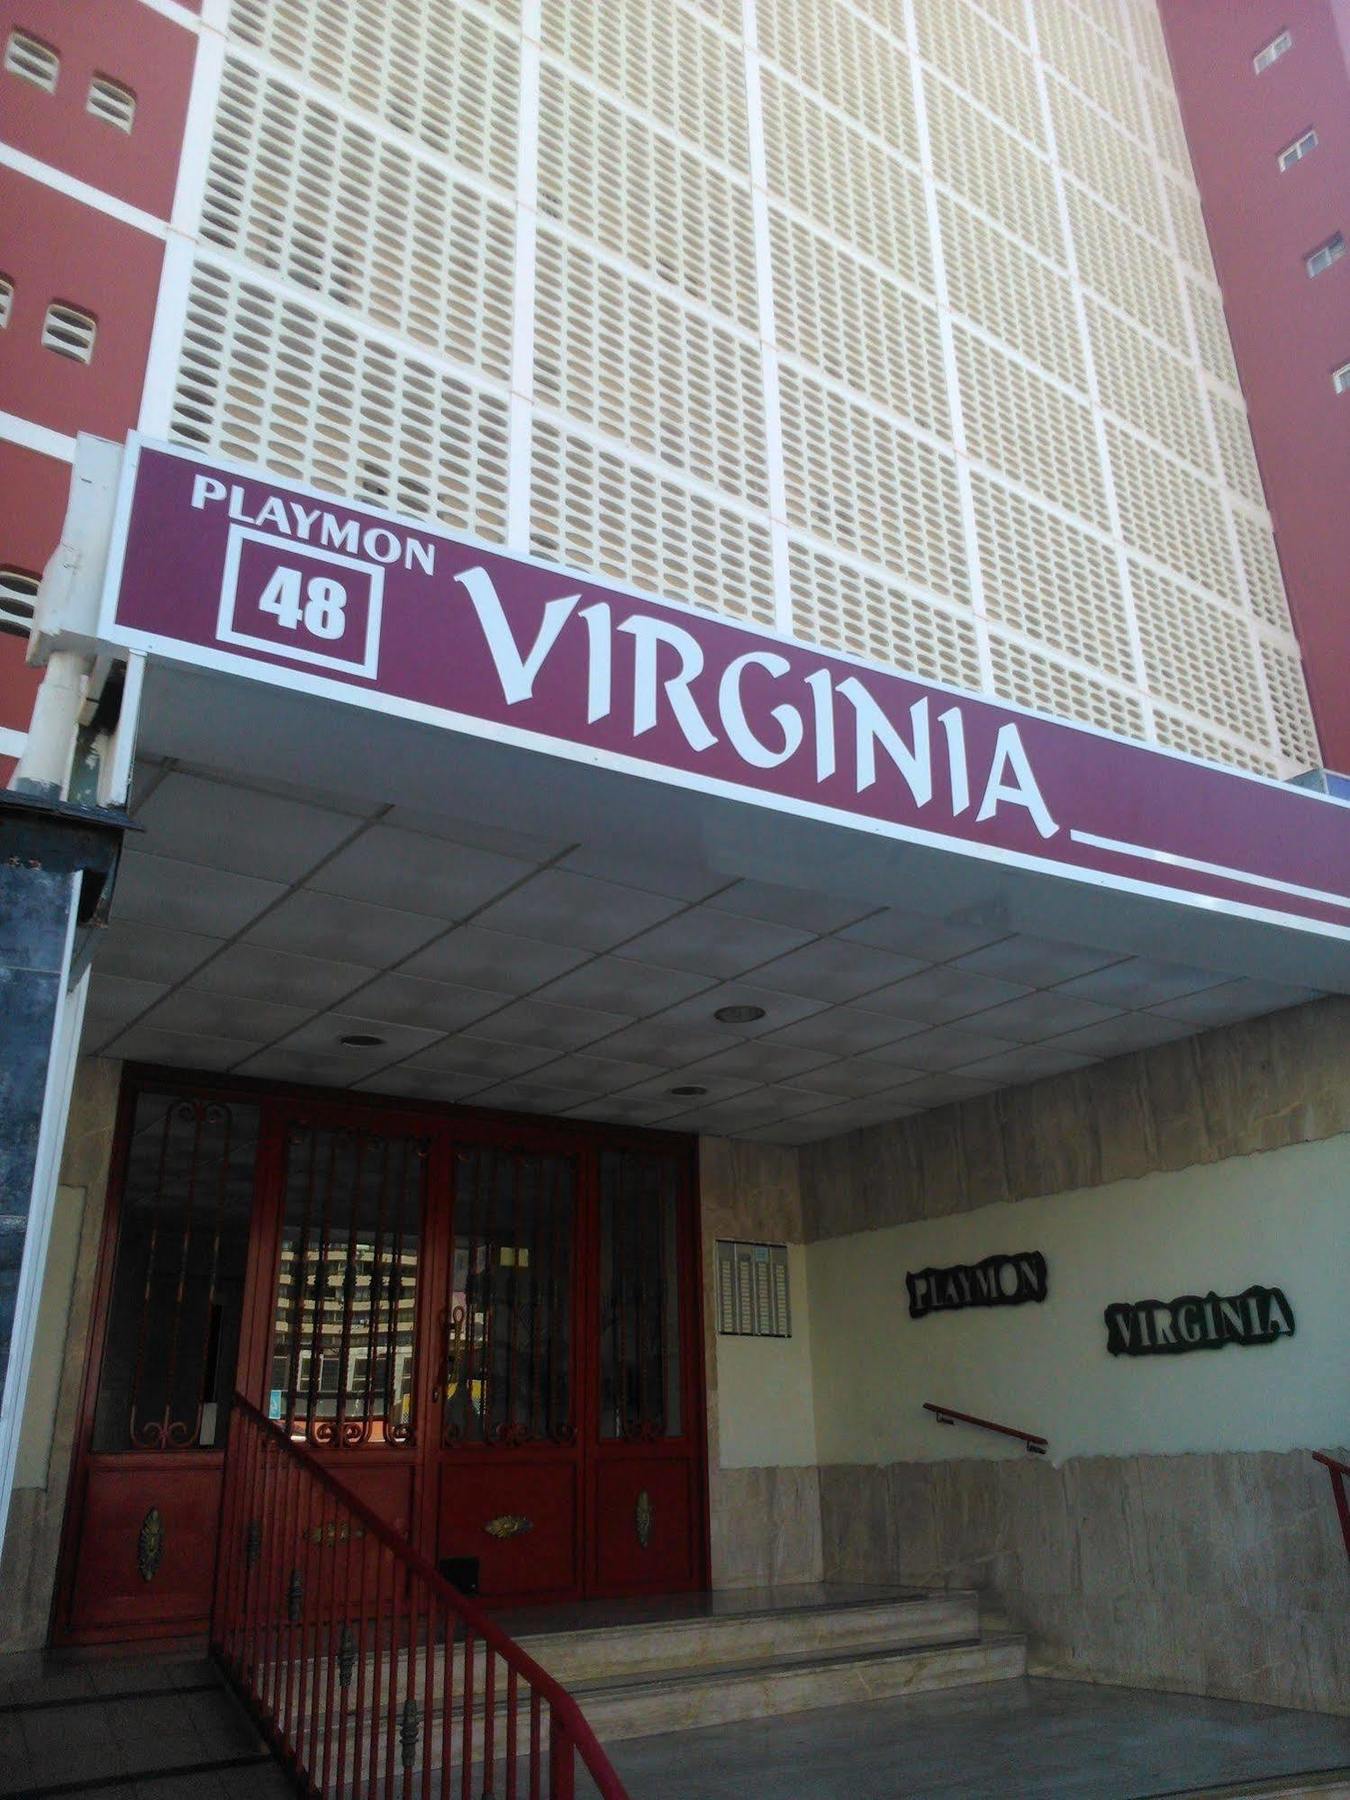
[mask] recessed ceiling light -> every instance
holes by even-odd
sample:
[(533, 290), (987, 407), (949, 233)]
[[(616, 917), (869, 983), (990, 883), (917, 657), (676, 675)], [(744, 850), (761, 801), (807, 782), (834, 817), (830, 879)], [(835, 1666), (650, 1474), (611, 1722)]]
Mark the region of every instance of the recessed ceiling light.
[(717, 1021), (731, 1025), (738, 1025), (756, 1022), (766, 1016), (766, 1008), (752, 1005), (729, 1005), (717, 1010), (714, 1015)]
[(344, 1046), (355, 1048), (371, 1048), (384, 1046), (388, 1040), (378, 1035), (363, 1033), (352, 1033), (343, 1035), (337, 1040)]
[(705, 1086), (693, 1085), (683, 1085), (673, 1087), (668, 1091), (673, 1096), (702, 1096), (707, 1094), (709, 1090)]

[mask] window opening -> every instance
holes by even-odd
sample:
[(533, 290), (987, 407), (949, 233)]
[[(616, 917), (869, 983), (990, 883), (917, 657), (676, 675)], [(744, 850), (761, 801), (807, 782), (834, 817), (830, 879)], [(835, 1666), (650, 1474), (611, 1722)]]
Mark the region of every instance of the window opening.
[(10, 321), (14, 290), (13, 283), (9, 277), (0, 275), (0, 329), (6, 328)]
[(121, 130), (130, 134), (134, 123), (136, 100), (134, 93), (122, 84), (105, 75), (96, 73), (91, 82), (86, 105), (88, 112)]
[(54, 301), (48, 306), (41, 339), (43, 347), (68, 358), (87, 364), (91, 362), (97, 329), (96, 321), (93, 316), (67, 304)]
[(40, 578), (37, 574), (14, 567), (2, 567), (0, 571), (0, 632), (27, 637), (33, 616)]
[(55, 92), (59, 73), (59, 56), (52, 47), (18, 29), (13, 29), (6, 43), (4, 66), (6, 71), (31, 82), (47, 92)]
[(1350, 391), (1350, 360), (1334, 370), (1332, 376), (1333, 391), (1339, 394)]
[(1285, 171), (1301, 160), (1317, 147), (1319, 141), (1315, 129), (1310, 129), (1280, 152), (1278, 160), (1280, 171)]
[(1345, 255), (1347, 247), (1342, 233), (1338, 233), (1304, 259), (1309, 278), (1319, 275)]
[(1288, 30), (1284, 30), (1260, 50), (1253, 59), (1254, 72), (1260, 74), (1291, 50), (1293, 45), (1292, 35)]

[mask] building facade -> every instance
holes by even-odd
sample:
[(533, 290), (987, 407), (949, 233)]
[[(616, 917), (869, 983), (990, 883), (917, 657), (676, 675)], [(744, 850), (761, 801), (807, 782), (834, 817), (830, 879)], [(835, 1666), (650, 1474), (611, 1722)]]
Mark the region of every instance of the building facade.
[[(81, 732), (57, 798), (132, 807), (111, 913), (64, 1029), (81, 1054), (61, 1168), (48, 1171), (41, 1257), (13, 1271), (23, 1376), (7, 1404), (16, 1460), (0, 1625), (10, 1646), (201, 1629), (234, 1379), (461, 1578), (500, 1598), (886, 1576), (986, 1590), (1051, 1670), (1332, 1708), (1350, 1692), (1333, 1625), (1335, 1516), (1308, 1448), (1345, 1448), (1345, 1329), (1329, 1272), (1345, 1221), (1345, 807), (1331, 795), (1350, 765), (1341, 510), (1326, 500), (1350, 453), (1350, 259), (1342, 259), (1348, 16), (1341, 0), (1309, 0), (1296, 17), (1128, 0), (396, 0), (93, 0), (3, 7), (0, 322), (0, 765), (21, 795), (51, 776), (36, 703), (46, 657), (84, 657)], [(298, 551), (223, 659), (194, 640), (192, 543), (270, 528), (381, 571), (386, 628), (409, 582), (469, 544), (481, 566), (453, 565), (513, 706), (588, 643), (586, 720), (525, 726), (422, 688), (414, 650), (397, 689), (346, 653), (344, 604)], [(1297, 1331), (1210, 1358), (1109, 1356), (1096, 1327), (1105, 1304), (1238, 1295), (1257, 1284), (1289, 1292)], [(905, 1319), (903, 1277), (1039, 1248), (1054, 1270), (1044, 1307)], [(1080, 728), (1043, 755), (1130, 799), (1097, 867), (1044, 864), (1067, 787), (1044, 784), (1036, 715)], [(811, 754), (823, 782), (848, 731), (855, 779), (847, 810), (776, 791), (756, 814), (740, 769), (696, 763), (722, 739), (761, 772)], [(1047, 1430), (1054, 1460), (1016, 1463), (933, 1429), (924, 1401)], [(761, 672), (805, 688), (766, 728), (726, 670), (734, 641)], [(1187, 828), (1144, 880), (1127, 863), (1175, 783)], [(881, 770), (922, 810), (900, 853), (863, 798)], [(148, 527), (126, 497), (108, 554), (113, 485), (192, 480)], [(98, 622), (59, 601), (107, 559), (114, 576)], [(133, 1552), (154, 1509), (177, 1558), (145, 1580)], [(616, 701), (625, 631), (632, 741), (602, 738)], [(541, 1515), (518, 1540), (479, 1529), (523, 1516), (525, 1482)], [(473, 677), (464, 638), (423, 661)], [(642, 753), (679, 781), (644, 787)], [(881, 711), (891, 675), (921, 684)]]

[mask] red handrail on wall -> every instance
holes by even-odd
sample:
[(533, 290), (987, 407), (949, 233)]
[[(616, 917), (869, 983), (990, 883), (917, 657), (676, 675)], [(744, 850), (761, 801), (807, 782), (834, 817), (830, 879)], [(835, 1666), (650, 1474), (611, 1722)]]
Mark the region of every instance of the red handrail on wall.
[(1346, 1480), (1350, 1475), (1350, 1466), (1323, 1452), (1312, 1452), (1313, 1458), (1328, 1470), (1348, 1557), (1350, 1554), (1350, 1496), (1347, 1492)]
[(1043, 1455), (1048, 1447), (1048, 1439), (1042, 1436), (1006, 1426), (935, 1403), (923, 1403), (923, 1409), (933, 1414), (939, 1423), (949, 1425), (958, 1421), (1021, 1441), (1030, 1454)]
[(574, 1699), (477, 1605), (444, 1580), (433, 1566), (250, 1402), (236, 1393), (231, 1420), (211, 1621), (211, 1651), (257, 1718), (268, 1738), (314, 1800), (359, 1793), (363, 1800), (467, 1800), (472, 1792), (499, 1793), (504, 1800), (574, 1800), (578, 1755), (603, 1800), (630, 1799)]

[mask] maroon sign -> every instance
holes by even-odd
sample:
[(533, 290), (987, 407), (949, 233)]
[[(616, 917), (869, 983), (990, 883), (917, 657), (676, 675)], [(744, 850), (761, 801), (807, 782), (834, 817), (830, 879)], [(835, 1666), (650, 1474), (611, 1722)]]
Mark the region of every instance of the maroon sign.
[(272, 479), (134, 440), (129, 445), (101, 631), (109, 641), (471, 733), (954, 849), (1346, 934), (1350, 932), (1350, 808), (1307, 793), (1011, 708), (486, 547)]

